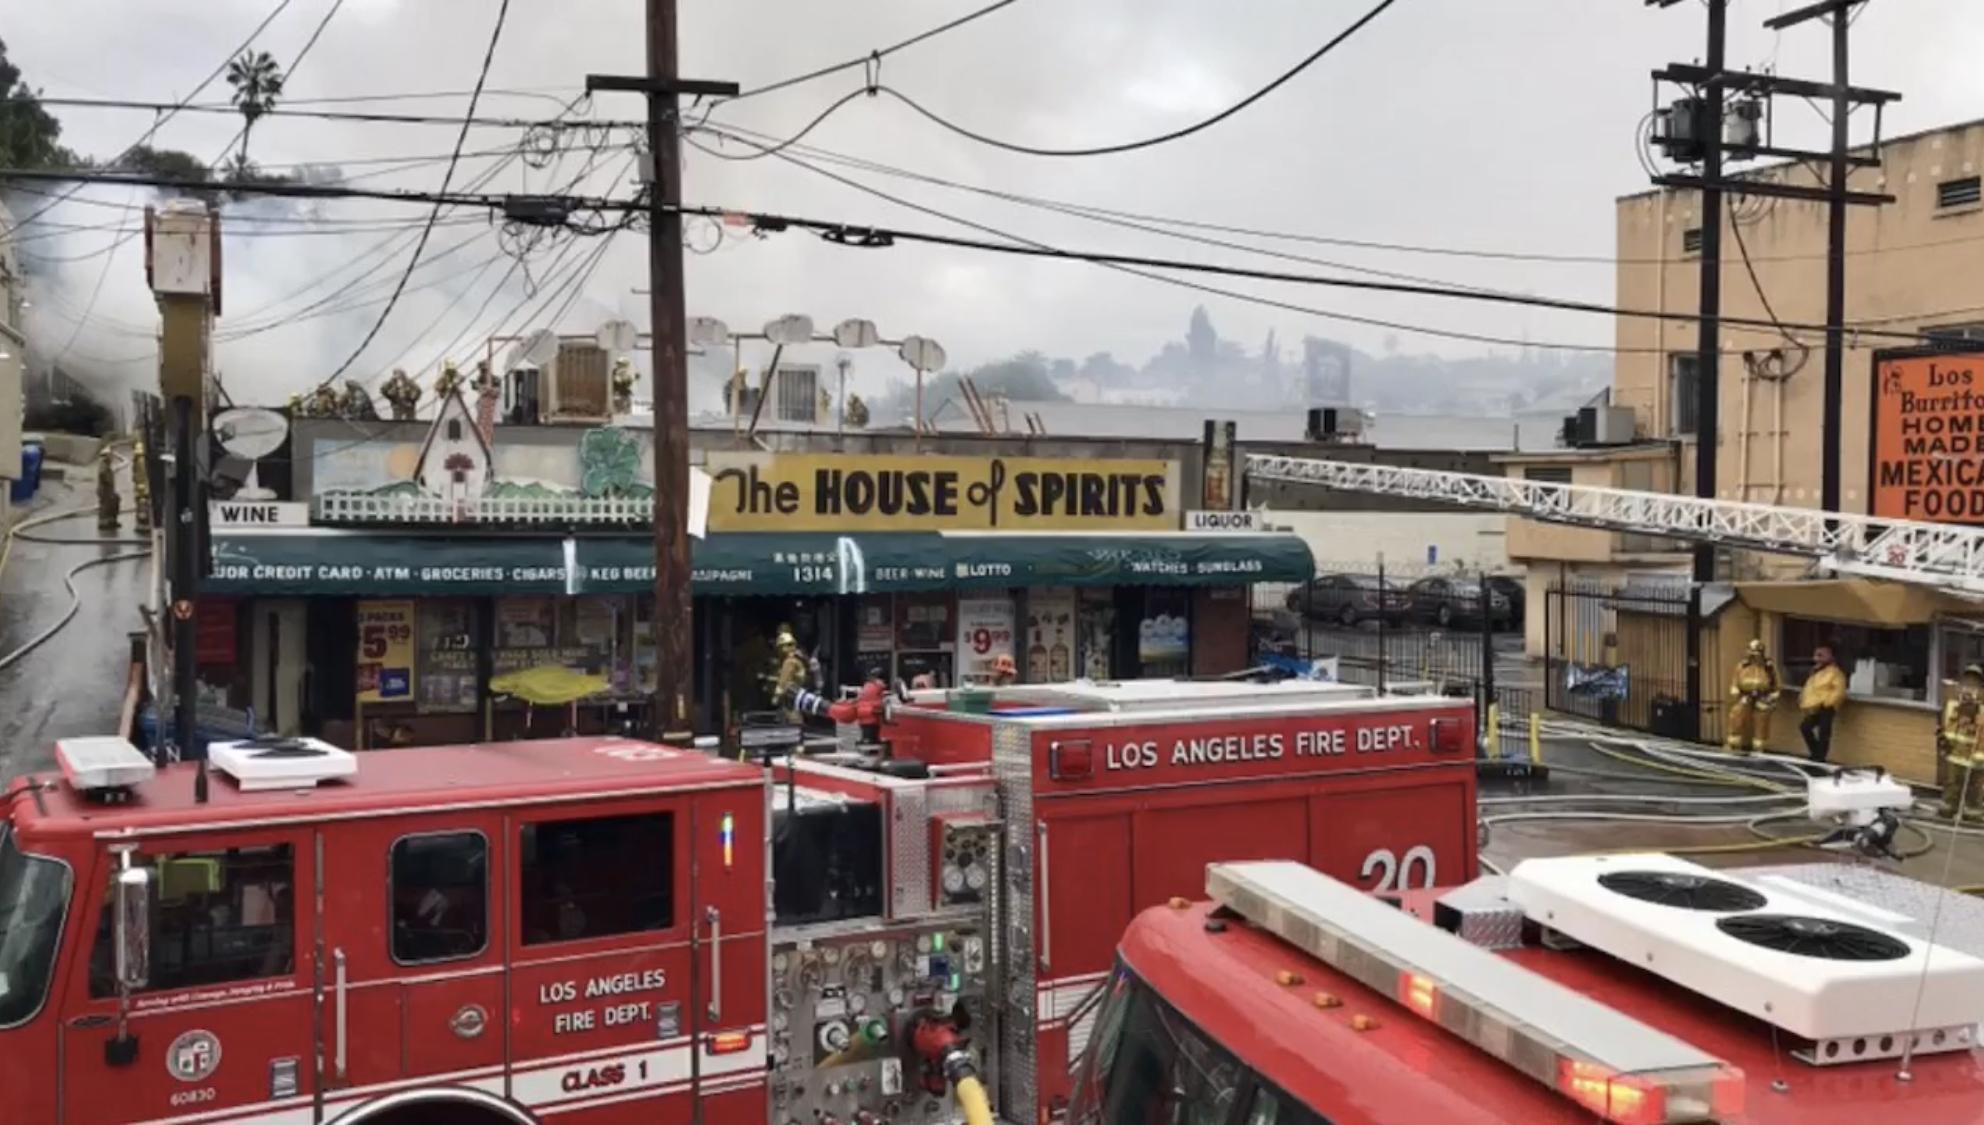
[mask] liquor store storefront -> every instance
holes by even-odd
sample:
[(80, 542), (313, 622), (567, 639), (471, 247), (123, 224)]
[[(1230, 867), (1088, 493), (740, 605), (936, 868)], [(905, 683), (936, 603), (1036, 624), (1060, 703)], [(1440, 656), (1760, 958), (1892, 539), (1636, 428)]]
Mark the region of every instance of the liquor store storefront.
[[(988, 678), (998, 657), (1011, 655), (1024, 681), (1216, 674), (1244, 668), (1249, 658), (1248, 584), (1307, 581), (1315, 563), (1299, 536), (1180, 532), (1174, 465), (1131, 463), (915, 458), (921, 478), (897, 477), (894, 515), (878, 513), (881, 485), (849, 484), (851, 473), (877, 476), (913, 459), (763, 456), (741, 466), (716, 463), (708, 536), (693, 543), (697, 730), (716, 733), (742, 712), (766, 708), (774, 637), (787, 628), (817, 661), (829, 691), (870, 677), (947, 687)], [(202, 671), (274, 730), (310, 732), (349, 746), (417, 745), (646, 727), (646, 700), (654, 688), (653, 542), (643, 534), (510, 535), (317, 528), (219, 533), (206, 595), (234, 605), (233, 666)], [(580, 698), (557, 707), (522, 703), (524, 679)], [(840, 472), (838, 496), (813, 495), (820, 471)], [(1063, 515), (1037, 517), (1050, 493)], [(907, 512), (921, 489), (927, 511)]]

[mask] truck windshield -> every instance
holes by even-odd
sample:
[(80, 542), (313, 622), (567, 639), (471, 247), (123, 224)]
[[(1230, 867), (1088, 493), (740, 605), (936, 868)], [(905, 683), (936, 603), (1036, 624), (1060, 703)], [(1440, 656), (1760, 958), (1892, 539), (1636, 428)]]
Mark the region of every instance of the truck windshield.
[(46, 999), (73, 879), (69, 868), (60, 862), (20, 852), (10, 826), (0, 823), (0, 1029), (15, 1027), (36, 1017)]
[(1237, 1105), (1244, 1105), (1245, 1125), (1329, 1125), (1320, 1115), (1277, 1091), (1188, 1021), (1124, 966), (1119, 965), (1097, 1014), (1089, 1048), (1075, 1065), (1076, 1079), (1070, 1121), (1075, 1125), (1230, 1125)]

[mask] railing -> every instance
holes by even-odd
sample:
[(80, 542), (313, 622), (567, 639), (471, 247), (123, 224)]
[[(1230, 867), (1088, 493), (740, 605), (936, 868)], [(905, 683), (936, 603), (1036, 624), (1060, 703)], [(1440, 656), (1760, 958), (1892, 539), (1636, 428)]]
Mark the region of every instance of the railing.
[(592, 498), (580, 496), (538, 497), (487, 497), (452, 500), (428, 496), (385, 496), (354, 494), (326, 494), (313, 497), (313, 519), (327, 523), (471, 523), (530, 524), (534, 523), (643, 524), (652, 518), (652, 500), (635, 497)]

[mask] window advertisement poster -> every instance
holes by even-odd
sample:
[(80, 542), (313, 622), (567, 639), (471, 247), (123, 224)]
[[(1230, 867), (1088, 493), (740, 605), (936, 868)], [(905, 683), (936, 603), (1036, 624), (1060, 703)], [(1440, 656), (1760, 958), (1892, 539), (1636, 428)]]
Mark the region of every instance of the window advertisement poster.
[(1108, 590), (1084, 590), (1079, 595), (1076, 627), (1079, 665), (1078, 670), (1079, 678), (1105, 682), (1113, 677), (1113, 658), (1117, 615), (1112, 592)]
[(1185, 660), (1189, 653), (1189, 607), (1181, 602), (1175, 605), (1153, 604), (1140, 623), (1138, 634), (1138, 653), (1140, 662), (1146, 665), (1179, 663)]
[(362, 703), (403, 702), (413, 699), (416, 652), (416, 604), (409, 600), (362, 601), (357, 604), (357, 700)]
[(1006, 595), (960, 597), (957, 604), (959, 666), (956, 673), (960, 682), (989, 683), (993, 678), (997, 661), (1002, 656), (1014, 658), (1016, 611), (1014, 600)]
[(422, 712), (455, 712), (472, 711), (478, 703), (478, 684), (474, 643), (476, 602), (466, 599), (428, 600), (422, 605), (418, 620), (419, 653), (418, 700)]
[(1030, 591), (1027, 597), (1027, 654), (1023, 672), (1028, 683), (1059, 683), (1071, 681), (1074, 675), (1076, 593), (1073, 588), (1043, 588)]

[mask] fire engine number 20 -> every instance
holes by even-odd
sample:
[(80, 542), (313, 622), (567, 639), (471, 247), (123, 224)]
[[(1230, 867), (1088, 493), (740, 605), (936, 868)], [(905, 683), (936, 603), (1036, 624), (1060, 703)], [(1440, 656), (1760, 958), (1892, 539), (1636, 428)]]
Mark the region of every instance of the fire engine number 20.
[(1436, 885), (1437, 874), (1435, 852), (1427, 845), (1417, 845), (1407, 849), (1401, 856), (1388, 849), (1377, 849), (1368, 854), (1363, 861), (1359, 874), (1362, 879), (1376, 878), (1375, 893), (1390, 893), (1412, 889), (1430, 889)]

